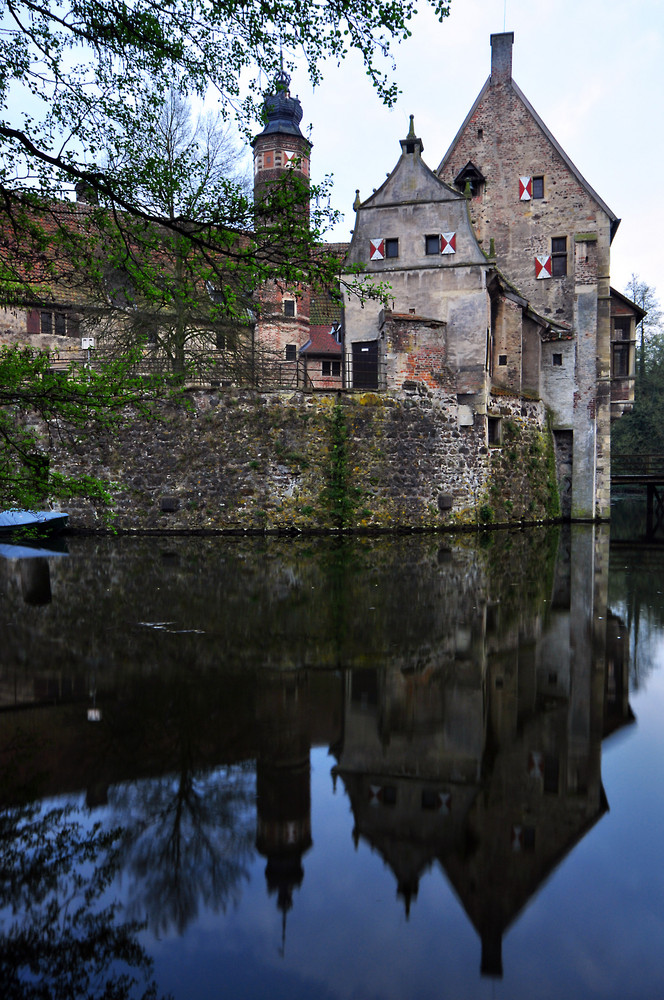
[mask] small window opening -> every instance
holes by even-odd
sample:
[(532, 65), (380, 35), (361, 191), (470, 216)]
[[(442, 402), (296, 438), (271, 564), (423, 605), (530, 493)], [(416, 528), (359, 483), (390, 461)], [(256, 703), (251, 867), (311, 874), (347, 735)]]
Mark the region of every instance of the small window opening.
[(341, 373), (341, 361), (322, 361), (322, 376), (329, 376), (338, 377)]
[(553, 353), (552, 358), (552, 366), (562, 366), (562, 353)]
[(535, 827), (524, 826), (523, 831), (523, 851), (526, 853), (532, 853), (535, 849)]
[(548, 794), (558, 794), (559, 788), (559, 782), (560, 766), (558, 757), (546, 755), (544, 759), (544, 792)]
[(283, 302), (283, 307), (284, 315), (288, 317), (295, 317), (295, 301), (291, 299), (285, 299)]
[(616, 377), (624, 377), (629, 375), (629, 371), (630, 347), (628, 343), (619, 342), (613, 344), (613, 375)]
[(425, 235), (425, 251), (426, 255), (435, 255), (440, 253), (440, 235), (437, 234)]
[(561, 277), (567, 275), (567, 237), (557, 237), (551, 240), (552, 274), (553, 277)]
[(500, 417), (489, 417), (487, 419), (487, 428), (488, 444), (491, 446), (498, 446), (501, 444), (502, 436), (502, 421)]
[(288, 361), (295, 361), (297, 354), (297, 345), (293, 344), (287, 344), (285, 348), (285, 359)]
[(532, 181), (532, 199), (544, 199), (544, 176), (533, 176)]
[(395, 806), (397, 799), (397, 790), (395, 786), (384, 786), (382, 793), (382, 800), (384, 805), (389, 806)]
[(507, 364), (507, 355), (503, 354), (501, 354), (500, 356), (499, 354), (498, 362), (499, 366), (506, 366)]
[(440, 798), (438, 792), (432, 789), (423, 789), (421, 795), (421, 808), (424, 810), (436, 810), (440, 808)]
[(483, 128), (478, 128), (477, 131), (477, 138), (479, 139), (483, 139)]
[(397, 258), (399, 255), (399, 243), (398, 238), (389, 238), (385, 240), (385, 254), (386, 258)]

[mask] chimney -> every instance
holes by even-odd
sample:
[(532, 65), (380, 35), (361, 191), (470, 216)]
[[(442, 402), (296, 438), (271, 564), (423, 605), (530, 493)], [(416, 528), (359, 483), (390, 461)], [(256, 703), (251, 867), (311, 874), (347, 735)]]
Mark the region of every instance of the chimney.
[(514, 32), (497, 33), (490, 36), (491, 52), (491, 85), (510, 83), (512, 76), (512, 49), (514, 38)]

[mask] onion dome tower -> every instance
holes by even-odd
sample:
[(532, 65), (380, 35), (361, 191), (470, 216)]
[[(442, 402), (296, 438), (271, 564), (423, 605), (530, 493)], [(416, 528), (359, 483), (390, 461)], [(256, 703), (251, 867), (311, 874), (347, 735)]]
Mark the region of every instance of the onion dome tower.
[(256, 204), (262, 199), (266, 186), (280, 178), (286, 170), (292, 170), (308, 184), (310, 173), (310, 156), (312, 145), (302, 134), (299, 127), (303, 114), (299, 99), (290, 95), (290, 77), (283, 69), (275, 76), (274, 93), (266, 95), (264, 102), (264, 112), (267, 122), (262, 132), (254, 138), (252, 144), (254, 151), (254, 193)]

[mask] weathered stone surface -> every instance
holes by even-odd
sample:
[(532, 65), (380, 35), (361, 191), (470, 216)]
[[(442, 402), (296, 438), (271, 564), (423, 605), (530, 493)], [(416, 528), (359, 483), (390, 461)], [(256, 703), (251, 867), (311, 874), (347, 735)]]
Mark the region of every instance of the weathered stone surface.
[[(189, 409), (161, 403), (151, 421), (131, 415), (121, 435), (105, 436), (88, 435), (77, 453), (51, 453), (52, 469), (75, 474), (93, 474), (111, 481), (111, 525), (119, 530), (300, 530), (433, 528), (461, 524), (533, 521), (557, 515), (553, 454), (541, 404), (503, 396), (491, 403), (503, 425), (501, 445), (487, 448), (484, 420), (459, 430), (447, 403), (432, 392), (427, 396), (349, 394), (345, 396), (240, 393), (230, 390), (227, 399), (203, 390), (191, 393)], [(96, 529), (106, 525), (105, 513), (86, 501), (75, 501), (68, 505), (71, 528)], [(442, 506), (441, 494), (450, 499)]]

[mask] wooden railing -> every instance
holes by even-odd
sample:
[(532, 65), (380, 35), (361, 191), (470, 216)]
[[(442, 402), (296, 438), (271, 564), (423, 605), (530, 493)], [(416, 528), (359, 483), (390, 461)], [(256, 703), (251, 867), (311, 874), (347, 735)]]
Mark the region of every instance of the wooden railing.
[(627, 481), (631, 479), (636, 480), (659, 479), (664, 481), (664, 454), (643, 454), (617, 455), (613, 454), (611, 465), (611, 475), (613, 480), (620, 479)]

